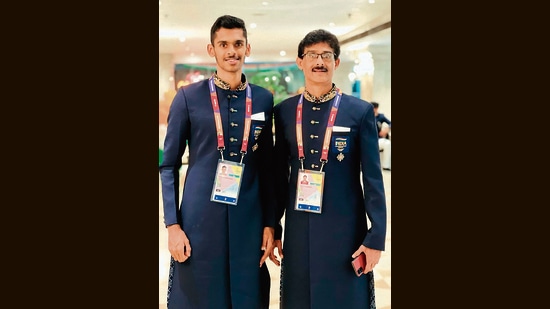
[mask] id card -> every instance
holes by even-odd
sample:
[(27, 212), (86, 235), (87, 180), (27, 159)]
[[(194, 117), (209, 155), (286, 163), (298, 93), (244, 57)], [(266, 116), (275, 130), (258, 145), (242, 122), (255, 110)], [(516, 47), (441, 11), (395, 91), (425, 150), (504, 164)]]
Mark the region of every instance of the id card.
[(215, 178), (211, 196), (211, 201), (235, 205), (237, 204), (238, 197), (240, 189), (241, 181), (244, 169), (244, 164), (240, 164), (232, 161), (223, 161), (219, 158)]
[(311, 170), (299, 170), (298, 173), (297, 190), (296, 197), (295, 210), (316, 213), (321, 213), (322, 209), (322, 200), (324, 181), (324, 172), (322, 172)]

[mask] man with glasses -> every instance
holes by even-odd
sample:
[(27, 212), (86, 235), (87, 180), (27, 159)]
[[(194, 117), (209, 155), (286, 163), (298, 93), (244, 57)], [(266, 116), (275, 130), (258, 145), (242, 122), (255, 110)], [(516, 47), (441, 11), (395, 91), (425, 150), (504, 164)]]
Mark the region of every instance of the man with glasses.
[[(281, 308), (292, 309), (375, 308), (375, 303), (373, 270), (385, 248), (387, 209), (379, 153), (377, 127), (372, 104), (350, 95), (344, 94), (332, 81), (333, 75), (340, 63), (340, 47), (338, 39), (330, 32), (320, 29), (309, 32), (299, 44), (296, 64), (304, 72), (305, 86), (303, 93), (287, 99), (275, 106), (274, 112), (275, 128), (275, 169), (277, 208), (279, 223), (284, 214), (284, 237), (281, 223), (275, 230), (275, 243), (278, 253), (278, 258), (273, 248), (269, 258), (277, 265), (281, 265)], [(364, 253), (367, 261), (358, 277), (351, 264), (352, 259)], [(299, 183), (304, 175), (308, 175), (309, 182), (307, 186)]]

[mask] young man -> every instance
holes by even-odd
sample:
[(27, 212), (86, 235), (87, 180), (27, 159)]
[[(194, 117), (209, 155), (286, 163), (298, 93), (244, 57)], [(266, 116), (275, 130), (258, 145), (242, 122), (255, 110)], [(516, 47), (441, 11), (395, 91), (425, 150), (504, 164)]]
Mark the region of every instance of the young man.
[[(249, 56), (251, 51), (243, 19), (226, 15), (218, 18), (211, 27), (210, 42), (207, 46), (208, 54), (216, 59), (216, 71), (209, 79), (193, 83), (179, 89), (171, 104), (164, 147), (163, 160), (159, 168), (161, 178), (164, 209), (164, 222), (168, 230), (168, 246), (171, 256), (168, 292), (168, 309), (228, 309), (232, 308), (247, 309), (269, 308), (270, 277), (265, 261), (271, 252), (276, 221), (273, 186), (269, 169), (272, 164), (273, 141), (272, 130), (273, 95), (268, 90), (248, 83), (243, 71), (244, 58)], [(184, 182), (182, 197), (179, 204), (179, 171), (187, 144), (189, 148), (189, 164)], [(224, 177), (224, 183), (217, 183), (215, 175), (226, 165), (229, 177)]]
[[(378, 134), (372, 105), (361, 99), (342, 93), (332, 81), (333, 75), (340, 63), (340, 48), (338, 40), (333, 34), (324, 30), (316, 30), (307, 34), (299, 44), (296, 64), (304, 72), (305, 89), (302, 94), (289, 98), (277, 105), (274, 110), (275, 128), (275, 150), (278, 220), (285, 214), (284, 243), (281, 243), (282, 226), (278, 226), (275, 235), (275, 245), (282, 260), (281, 271), (281, 308), (294, 309), (375, 308), (373, 271), (385, 247), (386, 225), (386, 202), (378, 146)], [(351, 264), (352, 259), (362, 253), (366, 255), (366, 264), (361, 275), (357, 276)], [(305, 188), (300, 182), (302, 175), (309, 175), (309, 185)], [(280, 262), (273, 249), (269, 258), (279, 266)]]

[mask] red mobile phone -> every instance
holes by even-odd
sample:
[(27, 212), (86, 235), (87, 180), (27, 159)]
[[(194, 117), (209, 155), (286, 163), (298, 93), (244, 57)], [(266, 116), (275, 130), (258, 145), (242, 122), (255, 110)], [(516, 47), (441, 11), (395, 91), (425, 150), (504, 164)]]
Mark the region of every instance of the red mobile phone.
[(353, 259), (351, 263), (355, 273), (358, 277), (362, 275), (366, 265), (366, 257), (364, 253), (361, 253), (360, 255)]

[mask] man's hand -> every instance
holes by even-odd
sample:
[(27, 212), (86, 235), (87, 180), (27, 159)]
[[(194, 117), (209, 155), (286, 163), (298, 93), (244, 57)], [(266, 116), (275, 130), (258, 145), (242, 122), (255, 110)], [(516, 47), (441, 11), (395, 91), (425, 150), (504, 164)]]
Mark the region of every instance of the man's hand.
[(260, 261), (260, 266), (261, 268), (263, 264), (268, 257), (270, 253), (273, 249), (274, 233), (274, 228), (272, 227), (264, 227), (263, 234), (262, 244), (261, 249), (264, 253)]
[(177, 261), (181, 263), (185, 262), (191, 255), (191, 248), (189, 240), (184, 232), (178, 224), (174, 224), (167, 227), (168, 233), (168, 248), (173, 258)]
[(367, 274), (369, 272), (373, 270), (373, 269), (378, 263), (381, 256), (381, 251), (379, 250), (373, 249), (366, 247), (363, 245), (361, 245), (358, 250), (353, 253), (352, 258), (354, 258), (358, 256), (361, 252), (365, 252), (366, 261), (365, 270), (364, 268), (363, 274)]
[[(280, 240), (275, 240), (273, 246), (272, 250), (270, 251), (269, 256), (270, 259), (275, 265), (280, 266), (281, 264), (281, 260), (282, 260), (284, 256), (282, 248), (282, 241)], [(276, 247), (280, 258), (280, 260), (278, 259), (277, 258), (274, 251)]]
[(379, 137), (384, 138), (387, 136), (390, 130), (390, 128), (386, 126), (382, 127), (382, 128), (379, 133)]

